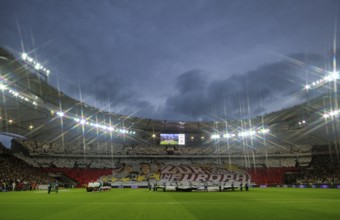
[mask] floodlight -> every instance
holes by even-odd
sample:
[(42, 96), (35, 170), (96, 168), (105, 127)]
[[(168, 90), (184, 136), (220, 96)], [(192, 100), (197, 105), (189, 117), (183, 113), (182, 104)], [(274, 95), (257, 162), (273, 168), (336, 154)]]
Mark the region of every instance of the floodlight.
[(231, 135), (227, 133), (223, 135), (223, 138), (230, 138), (231, 136)]
[(216, 134), (215, 134), (210, 137), (213, 139), (219, 139), (220, 137), (220, 135)]
[(21, 57), (22, 57), (23, 60), (26, 60), (27, 58), (27, 54), (26, 53), (22, 53)]
[(39, 64), (41, 63), (36, 63), (34, 68), (37, 70), (41, 69), (43, 67)]
[(340, 114), (340, 110), (333, 110), (335, 111), (331, 111), (327, 113), (323, 114), (323, 117), (326, 119), (330, 117), (335, 117), (339, 115)]
[(251, 130), (248, 132), (250, 136), (255, 135), (257, 133), (253, 130)]
[(7, 88), (7, 86), (1, 83), (0, 84), (0, 89), (2, 90), (6, 90)]
[(331, 80), (334, 80), (339, 79), (339, 72), (333, 71), (329, 76)]
[(269, 129), (261, 128), (263, 129), (259, 130), (259, 133), (265, 134), (269, 133), (270, 130)]
[(57, 112), (56, 114), (60, 117), (64, 117), (64, 113), (62, 112)]

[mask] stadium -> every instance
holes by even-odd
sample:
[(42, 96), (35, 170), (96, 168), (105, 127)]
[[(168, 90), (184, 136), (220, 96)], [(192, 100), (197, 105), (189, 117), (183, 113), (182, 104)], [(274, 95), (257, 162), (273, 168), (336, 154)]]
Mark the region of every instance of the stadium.
[[(22, 219), (15, 211), (18, 207), (28, 213), (26, 219), (51, 219), (77, 217), (88, 219), (96, 218), (141, 219), (212, 219), (224, 219), (228, 216), (243, 219), (258, 219), (275, 217), (279, 219), (318, 219), (322, 218), (337, 219), (340, 213), (336, 207), (339, 201), (340, 176), (339, 141), (339, 93), (336, 88), (340, 85), (338, 73), (331, 73), (304, 87), (307, 92), (316, 89), (322, 90), (301, 104), (261, 116), (239, 120), (202, 122), (156, 120), (116, 114), (100, 110), (74, 99), (47, 83), (49, 71), (25, 53), (17, 58), (1, 47), (0, 52), (0, 86), (1, 90), (0, 117), (1, 134), (11, 136), (11, 150), (1, 146), (1, 192), (0, 200), (2, 205), (0, 216), (10, 219)], [(315, 215), (313, 209), (324, 210)], [(60, 212), (53, 209), (65, 209)], [(242, 214), (245, 209), (250, 211)]]

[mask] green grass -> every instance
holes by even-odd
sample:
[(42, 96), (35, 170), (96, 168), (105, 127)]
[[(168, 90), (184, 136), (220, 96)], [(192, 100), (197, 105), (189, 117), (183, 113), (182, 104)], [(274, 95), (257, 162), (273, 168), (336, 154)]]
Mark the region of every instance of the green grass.
[(163, 145), (178, 145), (178, 141), (172, 140), (164, 140), (163, 142), (162, 140), (160, 144)]
[(23, 219), (27, 220), (34, 219), (83, 220), (89, 219), (94, 220), (116, 219), (120, 220), (125, 219), (133, 220), (144, 219), (168, 219), (179, 220), (202, 219), (207, 220), (230, 219), (235, 220), (249, 219), (253, 220), (260, 219), (273, 219), (277, 220), (286, 219), (292, 220), (333, 219), (340, 219), (340, 189), (305, 189), (283, 188), (254, 188), (247, 192), (167, 192), (150, 192), (146, 189), (114, 189), (108, 192), (86, 193), (85, 189), (61, 190), (56, 195), (53, 191), (49, 196), (46, 191), (10, 192), (0, 194), (0, 219), (6, 220)]

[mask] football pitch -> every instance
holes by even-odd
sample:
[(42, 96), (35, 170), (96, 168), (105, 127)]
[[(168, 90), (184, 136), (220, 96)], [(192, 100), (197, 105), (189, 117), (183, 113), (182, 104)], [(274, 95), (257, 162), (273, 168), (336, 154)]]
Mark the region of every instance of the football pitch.
[(163, 142), (162, 140), (160, 144), (163, 145), (178, 145), (178, 141), (172, 140), (164, 140)]
[(184, 220), (199, 219), (205, 220), (230, 219), (249, 219), (253, 220), (264, 219), (310, 220), (315, 219), (340, 219), (340, 189), (310, 189), (288, 188), (253, 188), (247, 192), (233, 191), (219, 192), (150, 192), (146, 189), (115, 189), (105, 192), (94, 192), (88, 193), (83, 189), (60, 190), (57, 195), (54, 191), (49, 194), (45, 191), (8, 192), (0, 194), (0, 219), (6, 220), (23, 219), (27, 220), (32, 219), (65, 220), (69, 219), (76, 220), (97, 220), (115, 219), (120, 220), (124, 219), (133, 220), (143, 219), (148, 220), (159, 219)]

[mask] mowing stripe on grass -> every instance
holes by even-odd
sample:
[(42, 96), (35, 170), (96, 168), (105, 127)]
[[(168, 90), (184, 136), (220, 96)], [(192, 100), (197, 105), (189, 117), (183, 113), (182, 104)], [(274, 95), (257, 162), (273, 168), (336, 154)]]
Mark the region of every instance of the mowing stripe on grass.
[(235, 201), (213, 200), (191, 201), (187, 201), (165, 202), (109, 202), (81, 203), (77, 202), (73, 203), (23, 203), (19, 202), (13, 203), (0, 203), (0, 205), (169, 205), (188, 204), (192, 205), (199, 204), (197, 205), (208, 204), (223, 204), (221, 203), (230, 204), (241, 204), (264, 203), (313, 203), (336, 202), (340, 202), (340, 199), (323, 199), (319, 200), (266, 200), (244, 201)]

